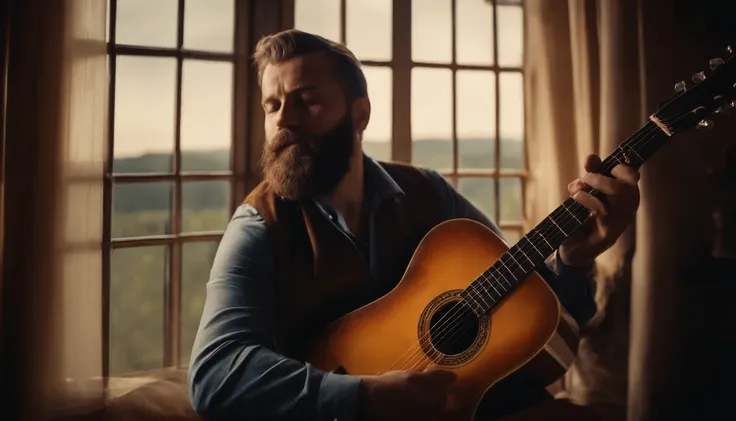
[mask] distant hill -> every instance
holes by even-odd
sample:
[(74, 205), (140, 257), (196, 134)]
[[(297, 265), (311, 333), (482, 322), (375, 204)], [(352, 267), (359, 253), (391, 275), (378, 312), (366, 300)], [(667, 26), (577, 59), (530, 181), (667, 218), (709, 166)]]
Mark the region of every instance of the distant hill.
[[(156, 210), (169, 210), (172, 183), (118, 184), (115, 188), (113, 205), (116, 212), (132, 212)], [(183, 200), (187, 210), (220, 209), (228, 207), (229, 199), (229, 187), (225, 181), (191, 182), (183, 185)], [(413, 143), (413, 164), (431, 168), (452, 168), (452, 147), (450, 141), (428, 140), (420, 140)], [(458, 150), (459, 167), (463, 169), (492, 169), (495, 159), (495, 148), (492, 141), (480, 140), (459, 141)], [(171, 171), (171, 154), (147, 154), (136, 157), (119, 158), (114, 161), (113, 168), (114, 173), (167, 173)], [(212, 150), (210, 151), (182, 151), (182, 171), (227, 171), (230, 167), (230, 150)], [(523, 153), (522, 142), (508, 140), (501, 143), (502, 168), (523, 168)], [(390, 143), (364, 142), (364, 152), (378, 161), (390, 158)]]

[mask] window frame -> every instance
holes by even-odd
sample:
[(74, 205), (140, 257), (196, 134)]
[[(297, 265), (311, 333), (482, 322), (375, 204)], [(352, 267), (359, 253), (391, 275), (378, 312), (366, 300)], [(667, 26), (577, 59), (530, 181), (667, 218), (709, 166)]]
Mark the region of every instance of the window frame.
[[(194, 242), (218, 242), (222, 237), (223, 231), (211, 232), (181, 233), (182, 189), (183, 182), (227, 180), (231, 183), (230, 212), (234, 212), (240, 201), (260, 180), (258, 162), (262, 148), (263, 128), (257, 81), (250, 60), (256, 41), (261, 35), (294, 26), (295, 0), (283, 0), (265, 3), (235, 1), (234, 45), (232, 54), (183, 49), (185, 0), (177, 1), (177, 46), (170, 48), (116, 44), (117, 0), (109, 0), (108, 49), (109, 92), (108, 97), (107, 148), (104, 166), (102, 282), (103, 326), (103, 377), (108, 378), (110, 365), (110, 309), (111, 255), (114, 250), (132, 247), (167, 246), (166, 276), (164, 282), (164, 359), (162, 368), (183, 366), (186, 362), (181, 361), (181, 254), (183, 244)], [(411, 74), (414, 67), (451, 69), (452, 73), (452, 130), (453, 169), (441, 172), (456, 188), (461, 178), (492, 178), (495, 183), (495, 215), (491, 215), (502, 230), (512, 229), (523, 235), (524, 221), (500, 221), (500, 179), (505, 178), (520, 178), (522, 187), (522, 216), (526, 219), (525, 192), (528, 175), (528, 157), (526, 140), (522, 138), (524, 170), (500, 170), (500, 94), (498, 73), (503, 72), (519, 72), (524, 78), (524, 63), (519, 67), (498, 67), (498, 42), (497, 13), (493, 13), (493, 43), (494, 65), (486, 66), (456, 64), (456, 0), (451, 0), (452, 13), (451, 28), (452, 62), (447, 64), (414, 62), (411, 55), (412, 33), (412, 0), (392, 0), (392, 56), (390, 61), (360, 60), (364, 66), (387, 67), (392, 70), (392, 101), (391, 160), (412, 163), (411, 104)], [(118, 56), (170, 57), (176, 59), (176, 91), (175, 136), (171, 173), (113, 174), (114, 150), (116, 62)], [(230, 157), (230, 171), (181, 172), (181, 108), (182, 68), (184, 59), (225, 61), (233, 63), (232, 134)], [(458, 170), (458, 159), (456, 78), (457, 70), (492, 70), (496, 75), (495, 170)], [(114, 183), (148, 183), (161, 181), (174, 183), (170, 203), (170, 227), (173, 234), (131, 238), (112, 238), (112, 198)], [(340, 0), (340, 41), (345, 42), (347, 29), (347, 0)], [(485, 0), (494, 6), (506, 4), (509, 0)], [(523, 120), (527, 120), (525, 105)], [(522, 23), (526, 27), (526, 13)]]
[[(117, 0), (109, 0), (107, 53), (108, 67), (108, 98), (107, 147), (104, 166), (103, 203), (102, 301), (103, 305), (103, 375), (106, 379), (110, 373), (111, 339), (110, 321), (111, 313), (111, 264), (112, 252), (117, 249), (151, 246), (163, 246), (167, 249), (164, 278), (164, 316), (163, 361), (162, 368), (182, 366), (180, 345), (181, 331), (182, 248), (184, 244), (195, 242), (218, 242), (222, 237), (224, 231), (182, 233), (182, 187), (185, 182), (202, 181), (228, 181), (230, 185), (230, 215), (246, 195), (247, 181), (250, 177), (248, 135), (249, 123), (248, 114), (251, 71), (249, 67), (249, 54), (251, 50), (251, 24), (252, 6), (248, 3), (234, 1), (233, 51), (229, 53), (184, 49), (184, 34), (185, 0), (178, 0), (176, 46), (171, 48), (120, 44), (116, 43), (117, 11)], [(176, 58), (175, 125), (171, 171), (167, 173), (114, 173), (116, 63), (119, 56), (163, 57)], [(232, 122), (229, 171), (204, 171), (194, 172), (181, 170), (181, 141), (182, 73), (184, 61), (189, 59), (228, 62), (233, 64), (232, 83)], [(129, 238), (112, 238), (112, 202), (114, 184), (139, 184), (157, 182), (173, 182), (170, 199), (169, 222), (170, 234)]]

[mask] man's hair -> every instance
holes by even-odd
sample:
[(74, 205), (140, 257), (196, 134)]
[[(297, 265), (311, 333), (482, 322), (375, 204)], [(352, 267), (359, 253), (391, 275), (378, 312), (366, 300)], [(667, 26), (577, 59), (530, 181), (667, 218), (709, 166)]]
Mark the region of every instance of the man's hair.
[(351, 51), (343, 45), (317, 35), (294, 29), (291, 29), (262, 37), (257, 44), (253, 58), (258, 74), (258, 83), (261, 84), (264, 70), (268, 64), (278, 64), (295, 57), (314, 52), (325, 52), (333, 63), (335, 75), (342, 87), (347, 100), (351, 102), (360, 97), (367, 97), (367, 83), (359, 61)]

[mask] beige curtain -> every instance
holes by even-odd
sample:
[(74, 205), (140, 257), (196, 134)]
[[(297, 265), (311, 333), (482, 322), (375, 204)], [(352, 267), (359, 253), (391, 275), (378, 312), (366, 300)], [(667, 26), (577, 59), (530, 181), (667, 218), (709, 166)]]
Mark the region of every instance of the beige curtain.
[(106, 24), (106, 2), (97, 0), (13, 1), (9, 50), (5, 152), (2, 275), (2, 326), (4, 419), (35, 420), (100, 406), (104, 395), (101, 381), (78, 389), (72, 380), (100, 378), (102, 371), (102, 313), (101, 266), (103, 161), (106, 143), (107, 81), (105, 36)]
[[(643, 108), (637, 0), (608, 1), (580, 0), (553, 1), (543, 0), (526, 0), (526, 77), (527, 131), (530, 177), (527, 190), (527, 219), (531, 225), (538, 222), (568, 197), (567, 184), (582, 174), (584, 157), (591, 152), (605, 157), (645, 122), (646, 114)], [(564, 394), (579, 403), (604, 405), (624, 412), (627, 399), (627, 373), (629, 302), (634, 234), (634, 226), (622, 236), (614, 247), (597, 259), (598, 281), (597, 300), (599, 311), (584, 331), (577, 361), (565, 378)]]

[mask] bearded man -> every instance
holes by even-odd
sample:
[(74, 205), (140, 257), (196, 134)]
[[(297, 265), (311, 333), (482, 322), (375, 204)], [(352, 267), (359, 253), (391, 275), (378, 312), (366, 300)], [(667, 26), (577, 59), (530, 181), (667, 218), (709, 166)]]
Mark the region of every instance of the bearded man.
[[(397, 163), (378, 162), (364, 155), (360, 142), (372, 114), (366, 81), (357, 58), (343, 45), (295, 29), (261, 38), (254, 56), (261, 90), (266, 140), (262, 159), (264, 179), (235, 211), (218, 248), (207, 286), (206, 302), (192, 353), (189, 376), (190, 393), (194, 409), (206, 418), (259, 420), (426, 421), (441, 415), (454, 374), (447, 371), (394, 371), (372, 377), (324, 372), (300, 360), (300, 353), (313, 334), (337, 318), (383, 296), (399, 282), (420, 240), (437, 224), (455, 218), (470, 218), (483, 224), (502, 237), (502, 231), (435, 171)], [(596, 256), (610, 246), (630, 222), (638, 204), (638, 172), (621, 164), (613, 170), (614, 179), (589, 173), (568, 186), (575, 199), (597, 216), (570, 238), (538, 269), (568, 312), (582, 325), (595, 313), (593, 263)], [(508, 402), (514, 408), (479, 410), (493, 417), (529, 406), (543, 399)], [(580, 190), (587, 184), (608, 195), (605, 203)], [(584, 170), (591, 171), (601, 160), (591, 155)]]

